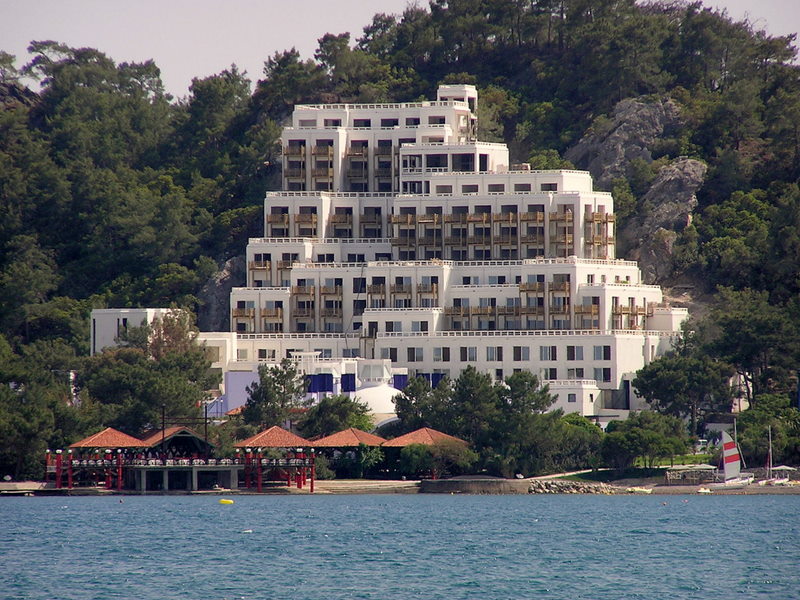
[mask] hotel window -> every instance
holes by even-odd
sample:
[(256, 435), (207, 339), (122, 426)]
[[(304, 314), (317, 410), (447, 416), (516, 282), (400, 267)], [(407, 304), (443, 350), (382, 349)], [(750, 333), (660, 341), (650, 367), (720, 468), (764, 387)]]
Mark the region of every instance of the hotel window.
[(478, 193), (480, 187), (476, 184), (469, 184), (467, 185), (462, 185), (462, 193), (466, 194), (473, 193)]
[(530, 360), (530, 348), (527, 346), (513, 346), (513, 361), (526, 361)]
[(583, 350), (583, 346), (567, 346), (567, 361), (584, 360)]
[(409, 127), (415, 127), (419, 125), (420, 125), (420, 119), (417, 117), (407, 117), (405, 120), (405, 125)]
[(504, 192), (505, 190), (505, 185), (503, 184), (488, 184), (488, 192)]
[(611, 381), (611, 368), (594, 368), (594, 378), (596, 381), (609, 382)]
[(584, 379), (584, 368), (569, 368), (568, 371), (568, 379)]
[(407, 356), (408, 362), (423, 362), (423, 348), (419, 347), (407, 347)]
[(402, 332), (402, 321), (387, 321), (385, 325), (385, 332)]
[(557, 369), (555, 368), (545, 368), (547, 369), (543, 369), (543, 378), (547, 380), (554, 380), (558, 379), (557, 374)]
[(247, 349), (237, 349), (237, 360), (239, 360), (244, 361), (248, 359), (248, 353)]
[(557, 191), (557, 183), (543, 183), (540, 188), (542, 192), (553, 191)]
[(611, 347), (607, 345), (603, 346), (593, 346), (593, 356), (594, 360), (611, 360)]
[(545, 361), (552, 361), (557, 360), (557, 346), (540, 346), (540, 360)]
[(412, 332), (428, 332), (428, 325), (429, 325), (428, 321), (412, 321)]
[(531, 191), (531, 184), (529, 183), (518, 183), (514, 184), (514, 191), (517, 192), (527, 192)]
[(433, 350), (433, 362), (450, 362), (450, 347), (435, 347)]
[(460, 347), (460, 358), (462, 362), (475, 362), (477, 359), (477, 347)]
[(568, 396), (568, 401), (569, 403), (573, 403), (577, 402), (576, 394), (574, 393), (569, 393)]
[(385, 119), (381, 119), (380, 123), (381, 127), (394, 127), (399, 125), (399, 119), (397, 118), (383, 118)]
[(353, 124), (354, 128), (370, 128), (371, 126), (371, 119), (354, 119)]
[(393, 362), (397, 362), (397, 348), (393, 347), (387, 348), (381, 348), (381, 359), (388, 359)]
[(503, 347), (499, 346), (495, 347), (490, 346), (486, 348), (486, 361), (503, 361)]

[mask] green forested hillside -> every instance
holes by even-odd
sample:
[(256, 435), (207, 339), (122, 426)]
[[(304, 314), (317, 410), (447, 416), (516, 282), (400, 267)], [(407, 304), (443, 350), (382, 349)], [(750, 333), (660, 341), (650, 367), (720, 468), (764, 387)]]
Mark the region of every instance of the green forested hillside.
[[(88, 350), (88, 311), (93, 307), (180, 305), (198, 310), (197, 291), (224, 260), (243, 252), (248, 237), (260, 235), (263, 192), (279, 187), (278, 131), (296, 103), (400, 101), (431, 98), (440, 82), (471, 82), (479, 87), (481, 138), (508, 142), (514, 163), (529, 161), (538, 168), (563, 166), (562, 155), (588, 132), (603, 130), (617, 102), (627, 98), (671, 98), (680, 109), (680, 123), (649, 148), (653, 161), (634, 161), (614, 186), (620, 208), (633, 217), (652, 208), (640, 200), (660, 167), (680, 155), (702, 160), (709, 167), (692, 223), (681, 231), (675, 246), (675, 281), (691, 281), (699, 293), (713, 293), (720, 284), (743, 320), (764, 308), (775, 330), (768, 347), (781, 351), (742, 357), (722, 342), (726, 328), (743, 330), (724, 310), (712, 313), (694, 346), (741, 372), (758, 374), (747, 393), (789, 393), (798, 364), (797, 333), (800, 307), (800, 78), (793, 38), (773, 38), (695, 3), (612, 0), (433, 0), (429, 6), (410, 7), (400, 16), (377, 14), (360, 34), (332, 32), (321, 38), (314, 59), (304, 59), (291, 49), (265, 58), (263, 78), (251, 86), (235, 66), (214, 76), (194, 80), (186, 98), (177, 100), (165, 95), (156, 63), (116, 63), (99, 49), (71, 48), (52, 41), (32, 41), (32, 59), (26, 66), (0, 52), (0, 375), (4, 381), (37, 382), (47, 391), (58, 382), (55, 373), (75, 367)], [(38, 440), (79, 435), (83, 421), (59, 422), (56, 414), (31, 435)], [(42, 89), (37, 94), (18, 85), (20, 74), (38, 77)], [(0, 413), (1, 432), (12, 419)]]

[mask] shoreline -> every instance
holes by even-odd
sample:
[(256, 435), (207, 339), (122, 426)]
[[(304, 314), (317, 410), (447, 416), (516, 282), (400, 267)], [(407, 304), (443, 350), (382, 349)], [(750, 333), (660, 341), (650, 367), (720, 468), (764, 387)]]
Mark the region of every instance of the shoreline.
[[(800, 485), (786, 486), (761, 486), (756, 483), (740, 489), (715, 489), (709, 494), (700, 494), (699, 489), (705, 487), (701, 485), (676, 485), (654, 484), (650, 481), (635, 481), (613, 482), (606, 484), (549, 478), (512, 479), (492, 478), (468, 478), (470, 479), (413, 480), (316, 480), (314, 494), (414, 494), (418, 493), (502, 495), (513, 494), (580, 494), (627, 495), (800, 495)], [(191, 492), (181, 490), (153, 491), (143, 494), (129, 490), (119, 491), (102, 488), (74, 488), (70, 490), (48, 488), (41, 482), (0, 483), (0, 497), (43, 496), (123, 496), (211, 495), (215, 496), (272, 495), (312, 495), (307, 487), (301, 490), (283, 485), (267, 486), (261, 493), (245, 489), (216, 489)]]

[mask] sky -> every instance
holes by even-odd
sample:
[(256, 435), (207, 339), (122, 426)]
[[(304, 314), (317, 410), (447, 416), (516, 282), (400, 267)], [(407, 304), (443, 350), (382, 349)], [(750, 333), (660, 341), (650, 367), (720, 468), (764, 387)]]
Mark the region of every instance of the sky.
[[(55, 40), (71, 47), (95, 47), (117, 62), (142, 62), (152, 58), (160, 68), (166, 90), (176, 97), (186, 96), (193, 77), (201, 78), (221, 72), (234, 63), (254, 81), (262, 77), (263, 62), (276, 52), (295, 47), (303, 58), (312, 58), (318, 39), (326, 33), (349, 32), (354, 41), (376, 13), (402, 14), (409, 0), (58, 0), (0, 0), (0, 50), (16, 55), (18, 68), (29, 61), (27, 47), (31, 41)], [(762, 29), (771, 35), (783, 35), (800, 32), (800, 0), (704, 0), (705, 5), (726, 10), (733, 20), (748, 19), (756, 30)], [(412, 0), (411, 4), (428, 5), (427, 0)]]

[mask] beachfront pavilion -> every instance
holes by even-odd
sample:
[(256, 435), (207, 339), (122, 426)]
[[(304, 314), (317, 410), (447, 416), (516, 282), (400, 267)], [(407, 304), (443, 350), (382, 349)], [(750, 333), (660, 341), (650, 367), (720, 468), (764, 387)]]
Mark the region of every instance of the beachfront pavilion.
[[(314, 465), (314, 443), (278, 426), (274, 426), (233, 445), (237, 450), (237, 457), (244, 451), (244, 456), (240, 461), (244, 466), (244, 485), (247, 490), (253, 487), (260, 493), (266, 481), (285, 481), (290, 488), (294, 482), (298, 489), (302, 489), (308, 480), (310, 484), (310, 492), (314, 491), (315, 470)], [(283, 457), (271, 456), (269, 450), (276, 450), (283, 454)]]
[[(382, 448), (386, 448), (386, 465), (399, 465), (400, 461), (400, 453), (403, 448), (416, 444), (427, 446), (452, 443), (468, 445), (466, 441), (431, 428), (424, 427), (384, 442)], [(436, 479), (436, 473), (432, 473), (432, 477)]]
[[(323, 453), (334, 461), (338, 461), (343, 457), (355, 460), (359, 448), (366, 447), (370, 448), (379, 447), (387, 441), (383, 438), (356, 428), (349, 428), (313, 441), (319, 455)], [(342, 467), (341, 463), (337, 466), (335, 462), (333, 466), (337, 468), (337, 478), (342, 471), (346, 475), (351, 475), (350, 470)], [(356, 476), (362, 475), (361, 471), (357, 471)]]
[(243, 467), (234, 460), (211, 458), (212, 446), (195, 432), (186, 427), (172, 427), (153, 431), (144, 439), (139, 439), (109, 427), (71, 445), (64, 456), (61, 450), (47, 454), (47, 479), (52, 472), (56, 489), (72, 489), (77, 486), (90, 487), (102, 486), (109, 490), (133, 489), (139, 492), (195, 491), (217, 487), (234, 488), (238, 486), (238, 473)]

